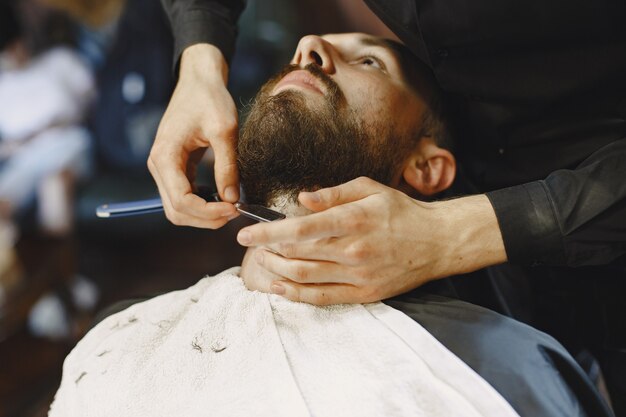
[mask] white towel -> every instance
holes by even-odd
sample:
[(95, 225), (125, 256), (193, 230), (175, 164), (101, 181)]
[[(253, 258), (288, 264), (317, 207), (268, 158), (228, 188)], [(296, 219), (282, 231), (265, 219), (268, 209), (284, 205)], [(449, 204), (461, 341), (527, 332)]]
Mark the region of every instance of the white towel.
[(321, 307), (291, 302), (280, 297), (247, 290), (238, 276), (238, 267), (212, 277), (205, 278), (186, 290), (169, 293), (131, 307), (106, 319), (87, 334), (65, 360), (62, 382), (50, 411), (50, 417), (137, 416), (277, 416), (404, 416), (505, 417), (517, 415), (506, 401), (485, 381), (408, 316), (382, 303)]

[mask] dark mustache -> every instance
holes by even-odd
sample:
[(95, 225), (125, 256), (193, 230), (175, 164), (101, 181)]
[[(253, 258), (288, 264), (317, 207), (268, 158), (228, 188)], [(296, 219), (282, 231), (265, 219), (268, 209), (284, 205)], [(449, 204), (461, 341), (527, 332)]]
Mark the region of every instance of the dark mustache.
[(307, 71), (322, 83), (327, 91), (328, 98), (335, 109), (340, 105), (338, 104), (345, 102), (345, 97), (339, 86), (337, 84), (331, 77), (322, 70), (320, 66), (314, 63), (309, 63), (303, 68), (296, 64), (290, 64), (284, 67), (283, 69), (275, 79), (277, 81), (281, 79), (286, 75), (294, 71), (303, 69)]

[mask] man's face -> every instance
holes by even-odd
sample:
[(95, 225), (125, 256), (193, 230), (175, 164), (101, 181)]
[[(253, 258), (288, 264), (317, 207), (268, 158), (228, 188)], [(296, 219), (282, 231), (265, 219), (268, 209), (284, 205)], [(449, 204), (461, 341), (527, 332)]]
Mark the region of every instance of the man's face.
[(255, 100), (241, 134), (238, 148), (241, 179), (249, 201), (269, 205), (277, 194), (285, 194), (292, 198), (300, 191), (336, 185), (363, 175), (393, 186), (398, 182), (405, 158), (416, 145), (425, 104), (406, 84), (398, 58), (390, 47), (381, 39), (362, 34), (338, 34), (321, 36), (306, 36), (300, 41), (291, 65), (265, 84)]

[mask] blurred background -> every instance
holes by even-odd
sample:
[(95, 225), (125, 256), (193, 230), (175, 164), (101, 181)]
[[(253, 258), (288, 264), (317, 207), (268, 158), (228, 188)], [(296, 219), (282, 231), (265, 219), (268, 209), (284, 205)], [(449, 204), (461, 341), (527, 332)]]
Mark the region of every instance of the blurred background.
[[(235, 234), (247, 221), (240, 218), (216, 232), (171, 226), (162, 214), (106, 220), (95, 218), (95, 208), (103, 203), (155, 197), (158, 193), (145, 164), (159, 122), (175, 83), (172, 71), (172, 37), (159, 0), (0, 0), (0, 416), (45, 416), (60, 381), (63, 359), (91, 326), (97, 313), (118, 300), (147, 296), (188, 287), (207, 274), (214, 274), (240, 263), (244, 250), (236, 244)], [(389, 33), (361, 2), (345, 0), (250, 0), (240, 23), (238, 46), (231, 68), (229, 88), (240, 109), (248, 103), (264, 81), (289, 61), (299, 39), (304, 34), (359, 30), (377, 34)], [(199, 182), (213, 184), (209, 159)]]

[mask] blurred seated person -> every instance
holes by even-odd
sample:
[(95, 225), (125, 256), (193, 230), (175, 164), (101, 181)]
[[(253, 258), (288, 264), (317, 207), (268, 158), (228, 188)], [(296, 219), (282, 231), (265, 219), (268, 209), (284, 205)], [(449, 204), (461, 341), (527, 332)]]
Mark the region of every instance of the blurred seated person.
[[(49, 416), (227, 415), (232, 416), (382, 416), (576, 416), (611, 415), (574, 361), (555, 340), (529, 327), (478, 306), (415, 292), (381, 303), (318, 306), (294, 302), (268, 292), (275, 276), (266, 276), (258, 262), (270, 253), (263, 248), (248, 249), (241, 266), (204, 279), (186, 290), (172, 292), (131, 306), (102, 320), (83, 338), (65, 360), (62, 382), (50, 410)], [(301, 39), (292, 64), (263, 86), (251, 108), (240, 135), (238, 160), (244, 192), (249, 202), (266, 205), (291, 216), (314, 216), (298, 203), (297, 194), (354, 180), (366, 188), (374, 180), (388, 185), (387, 193), (431, 198), (451, 186), (457, 169), (450, 149), (443, 108), (429, 73), (400, 44), (362, 34), (336, 34)], [(332, 71), (322, 71), (316, 49), (322, 47), (331, 58)], [(360, 227), (348, 218), (336, 219), (349, 227)], [(335, 277), (329, 276), (327, 285), (334, 285)]]
[(111, 174), (118, 179), (117, 189), (124, 189), (124, 179), (130, 175), (147, 178), (146, 185), (151, 188), (151, 183), (146, 166), (146, 161), (160, 121), (173, 89), (173, 80), (171, 67), (172, 37), (160, 2), (153, 0), (38, 0), (66, 13), (74, 19), (78, 27), (78, 48), (94, 70), (98, 94), (92, 108), (89, 127), (94, 138), (98, 174)]
[[(38, 48), (30, 40), (33, 36), (30, 30), (42, 32), (48, 27), (46, 19), (55, 15), (33, 2), (2, 1), (1, 6), (0, 46), (0, 213), (5, 223), (18, 220), (36, 203), (39, 223), (44, 232), (62, 236), (70, 231), (72, 224), (72, 193), (74, 184), (88, 174), (90, 167), (90, 135), (82, 125), (94, 93), (94, 79), (88, 67), (73, 50), (66, 46), (48, 45), (44, 48)], [(32, 28), (22, 27), (22, 22), (26, 20), (22, 14), (27, 18), (31, 16)]]

